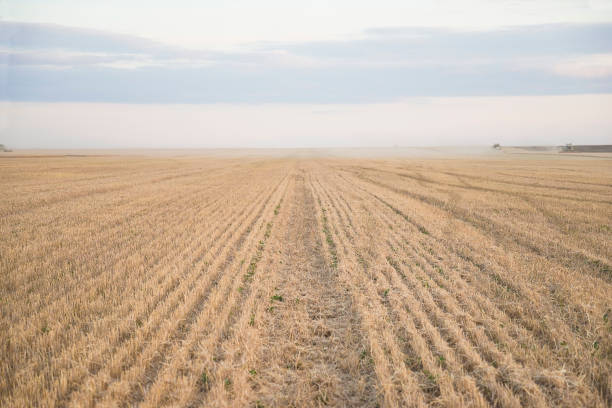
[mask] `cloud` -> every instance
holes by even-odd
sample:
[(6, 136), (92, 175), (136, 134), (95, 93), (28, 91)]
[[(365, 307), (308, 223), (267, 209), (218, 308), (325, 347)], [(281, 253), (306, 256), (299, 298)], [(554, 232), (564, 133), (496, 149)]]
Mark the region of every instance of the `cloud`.
[(130, 53), (144, 53), (175, 54), (180, 48), (168, 46), (158, 42), (135, 36), (113, 33), (97, 30), (62, 26), (53, 24), (47, 24), (12, 22), (5, 21), (0, 23), (0, 46), (9, 47), (15, 49), (50, 49), (95, 52)]
[(542, 71), (519, 71), (497, 67), (484, 68), (471, 71), (458, 71), (451, 67), (421, 68), (392, 67), (303, 69), (289, 68), (262, 68), (249, 70), (219, 66), (186, 68), (145, 67), (131, 70), (103, 67), (82, 67), (70, 69), (49, 69), (38, 67), (24, 67), (10, 71), (8, 75), (9, 80), (2, 99), (20, 101), (70, 101), (148, 103), (358, 103), (393, 101), (416, 96), (483, 96), (506, 95), (546, 95), (612, 92), (612, 81), (607, 78), (595, 80), (588, 78), (558, 76)]
[(136, 59), (155, 61), (160, 64), (185, 63), (207, 63), (222, 61), (226, 63), (255, 62), (261, 61), (261, 56), (256, 53), (240, 52), (229, 53), (216, 51), (192, 49), (171, 45), (135, 36), (107, 32), (98, 30), (61, 26), (59, 25), (0, 21), (0, 47), (8, 60), (17, 63), (22, 66), (26, 61), (31, 65), (65, 65), (70, 61), (73, 66), (90, 65), (94, 62), (93, 56), (102, 57), (99, 63), (117, 62)]
[(137, 56), (128, 54), (124, 55), (110, 55), (87, 53), (79, 53), (77, 54), (58, 51), (33, 52), (29, 51), (0, 51), (0, 64), (15, 66), (37, 66), (56, 67), (54, 66), (64, 67), (97, 65), (101, 65), (113, 63), (121, 60), (135, 60)]
[(601, 78), (612, 77), (612, 54), (595, 54), (573, 58), (559, 62), (554, 67), (554, 72), (559, 75), (583, 78)]
[(375, 28), (367, 30), (360, 37), (342, 41), (255, 44), (238, 51), (193, 50), (136, 37), (99, 31), (42, 24), (0, 22), (0, 79), (0, 99), (23, 101), (69, 101), (159, 103), (212, 103), (219, 102), (260, 103), (367, 103), (421, 96), (544, 95), (612, 92), (612, 71), (609, 57), (612, 53), (612, 24), (569, 25), (563, 24), (517, 27), (491, 31), (456, 31), (426, 28)]
[(344, 41), (334, 41), (293, 44), (287, 44), (286, 49), (297, 54), (323, 58), (363, 59), (382, 58), (429, 60), (462, 60), (476, 58), (515, 58), (570, 55), (612, 52), (612, 24), (550, 24), (534, 26), (517, 27), (488, 31), (463, 31), (427, 28), (383, 28), (366, 30), (366, 38)]

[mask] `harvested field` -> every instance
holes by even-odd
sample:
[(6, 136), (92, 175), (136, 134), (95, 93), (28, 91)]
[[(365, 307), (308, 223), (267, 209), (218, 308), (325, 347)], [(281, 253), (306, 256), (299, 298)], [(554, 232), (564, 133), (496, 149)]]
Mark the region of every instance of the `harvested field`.
[(296, 154), (286, 158), (86, 156), (23, 156), (0, 161), (0, 407), (107, 406), (261, 407), (284, 406), (606, 407), (612, 404), (612, 160), (562, 156), (399, 159), (311, 158)]

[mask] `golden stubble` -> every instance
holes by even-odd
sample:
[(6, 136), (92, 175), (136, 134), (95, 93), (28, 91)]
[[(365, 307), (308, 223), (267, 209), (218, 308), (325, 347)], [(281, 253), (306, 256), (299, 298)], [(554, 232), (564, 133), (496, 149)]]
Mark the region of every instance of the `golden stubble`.
[(590, 158), (368, 159), (161, 157), (64, 157), (0, 158), (0, 354), (0, 406), (449, 406), (608, 406), (612, 401), (612, 166), (609, 160)]

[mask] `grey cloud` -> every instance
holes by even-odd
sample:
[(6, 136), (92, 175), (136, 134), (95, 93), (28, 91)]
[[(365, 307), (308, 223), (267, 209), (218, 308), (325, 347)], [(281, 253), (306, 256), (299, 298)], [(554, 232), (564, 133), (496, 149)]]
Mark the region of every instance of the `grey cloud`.
[(168, 46), (158, 42), (139, 37), (96, 30), (61, 26), (52, 24), (45, 24), (14, 22), (0, 22), (0, 46), (18, 49), (55, 49), (92, 52), (133, 53), (143, 53), (174, 54), (181, 50), (176, 47)]
[[(257, 45), (244, 52), (213, 52), (175, 47), (136, 37), (57, 26), (0, 22), (0, 47), (8, 48), (0, 56), (0, 77), (6, 80), (0, 84), (0, 99), (27, 101), (89, 101), (151, 103), (206, 103), (225, 102), (258, 103), (267, 102), (354, 103), (383, 101), (419, 96), (523, 95), (594, 93), (612, 92), (612, 77), (606, 76), (594, 78), (564, 76), (530, 61), (534, 59), (549, 65), (564, 58), (584, 55), (612, 53), (612, 24), (582, 25), (550, 25), (512, 28), (486, 32), (456, 32), (438, 29), (392, 28), (367, 30), (365, 38), (343, 41)], [(114, 62), (152, 60), (155, 66), (143, 66), (128, 70), (103, 66)], [(49, 69), (47, 65), (55, 65), (63, 69)]]
[[(129, 55), (135, 55), (146, 56), (157, 61), (184, 59), (198, 61), (257, 62), (262, 60), (261, 53), (228, 53), (215, 51), (192, 49), (170, 45), (135, 36), (107, 32), (98, 30), (68, 27), (58, 25), (0, 21), (0, 47), (10, 50), (22, 52), (27, 51), (40, 53), (40, 62), (44, 64), (52, 63), (57, 54), (49, 51), (69, 51), (75, 53), (105, 53), (110, 57), (114, 55), (116, 59), (122, 59)], [(45, 60), (42, 56), (49, 56), (50, 60)]]
[(535, 72), (518, 72), (497, 67), (471, 72), (457, 72), (450, 68), (399, 68), (395, 67), (342, 69), (263, 69), (247, 71), (222, 67), (172, 69), (153, 67), (130, 70), (88, 67), (64, 70), (50, 70), (29, 67), (8, 72), (9, 83), (0, 95), (0, 99), (27, 101), (79, 101), (102, 102), (158, 103), (355, 103), (380, 102), (416, 96), (472, 96), (565, 94), (588, 93), (612, 93), (612, 79), (568, 78)]
[(457, 60), (476, 58), (515, 58), (551, 56), (556, 57), (585, 54), (612, 52), (612, 24), (571, 25), (565, 24), (546, 25), (519, 27), (490, 31), (473, 31), (467, 32), (420, 28), (392, 28), (370, 29), (365, 32), (370, 35), (363, 39), (292, 44), (288, 44), (285, 49), (299, 55), (323, 58), (339, 58), (360, 59), (383, 58), (445, 60), (452, 58)]
[[(473, 61), (536, 58), (550, 58), (612, 52), (612, 24), (597, 24), (583, 25), (555, 24), (509, 28), (491, 31), (455, 31), (431, 28), (373, 28), (365, 31), (365, 38), (342, 41), (326, 41), (299, 43), (262, 44), (253, 46), (246, 52), (225, 52), (189, 49), (165, 44), (138, 37), (95, 30), (44, 24), (9, 22), (0, 22), (0, 46), (12, 50), (40, 51), (59, 50), (116, 55), (118, 60), (128, 55), (142, 55), (158, 61), (170, 61), (180, 59), (193, 62), (206, 61), (220, 63), (279, 65), (279, 55), (297, 58), (305, 58), (322, 63), (348, 64), (438, 63), (443, 64), (454, 63), (464, 65)], [(41, 62), (53, 63), (40, 57)]]
[(134, 61), (139, 58), (135, 55), (130, 54), (116, 55), (67, 54), (59, 52), (16, 52), (0, 51), (0, 64), (15, 66), (62, 66), (66, 67), (92, 65), (107, 64), (114, 63), (120, 61)]

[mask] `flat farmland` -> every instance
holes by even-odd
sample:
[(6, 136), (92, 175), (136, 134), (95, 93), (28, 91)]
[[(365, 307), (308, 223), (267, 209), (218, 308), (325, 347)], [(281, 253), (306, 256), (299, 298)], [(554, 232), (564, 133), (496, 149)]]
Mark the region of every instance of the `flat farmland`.
[(292, 157), (104, 156), (22, 156), (0, 157), (0, 406), (281, 407), (289, 406), (606, 407), (612, 404), (612, 160), (597, 157), (523, 156), (371, 159), (310, 157), (296, 153)]

